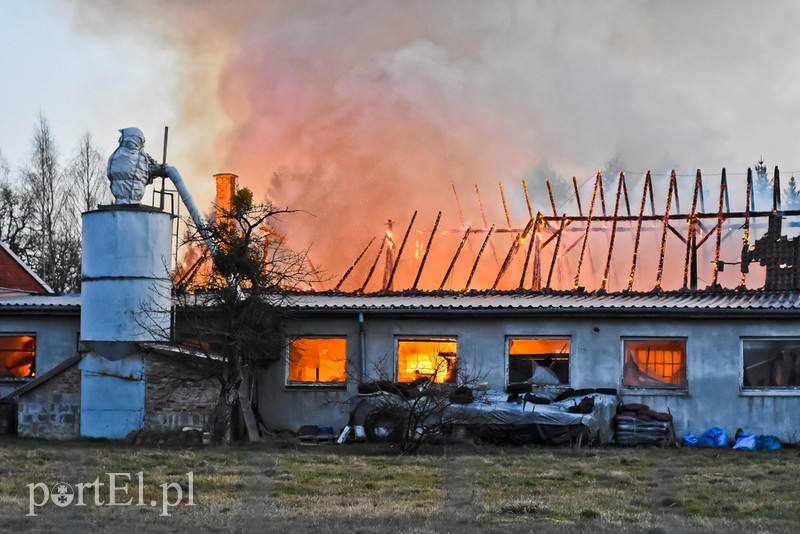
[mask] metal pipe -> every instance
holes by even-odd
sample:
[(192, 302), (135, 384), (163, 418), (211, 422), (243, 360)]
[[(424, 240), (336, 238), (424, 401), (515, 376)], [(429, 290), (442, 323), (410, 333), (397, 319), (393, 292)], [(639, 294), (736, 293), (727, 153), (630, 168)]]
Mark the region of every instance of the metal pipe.
[(366, 352), (365, 339), (364, 320), (364, 316), (363, 312), (359, 312), (358, 316), (359, 328), (359, 339), (361, 362), (361, 383), (365, 383), (367, 379), (366, 366)]
[(168, 176), (175, 186), (194, 223), (212, 256), (216, 256), (217, 251), (217, 247), (212, 238), (210, 225), (206, 221), (197, 207), (190, 194), (177, 169), (172, 166), (164, 166), (164, 173)]

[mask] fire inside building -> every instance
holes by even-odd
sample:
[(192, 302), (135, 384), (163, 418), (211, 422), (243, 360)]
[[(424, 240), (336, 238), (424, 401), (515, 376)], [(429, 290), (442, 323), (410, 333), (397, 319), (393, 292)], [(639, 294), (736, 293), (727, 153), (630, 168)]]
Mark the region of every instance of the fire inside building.
[[(549, 213), (535, 212), (523, 181), (526, 222), (513, 225), (501, 183), (504, 224), (489, 224), (476, 186), (483, 224), (474, 228), (465, 222), (457, 190), (452, 186), (460, 228), (440, 228), (441, 211), (428, 231), (416, 228), (417, 212), (397, 235), (392, 222), (383, 236), (372, 238), (335, 280), (291, 295), (283, 360), (255, 370), (240, 400), (252, 403), (262, 431), (316, 427), (338, 431), (367, 422), (353, 415), (360, 399), (387, 395), (387, 384), (431, 383), (461, 385), (470, 376), (475, 409), (493, 423), (532, 423), (541, 427), (583, 425), (597, 442), (612, 442), (615, 406), (647, 405), (651, 414), (667, 414), (675, 434), (700, 431), (712, 426), (778, 436), (782, 441), (800, 443), (800, 427), (791, 415), (800, 409), (800, 239), (789, 236), (800, 210), (782, 208), (780, 174), (775, 168), (769, 201), (758, 195), (751, 171), (732, 180), (722, 171), (711, 202), (700, 171), (688, 181), (672, 173), (661, 182), (648, 174), (630, 185), (625, 175), (594, 178), (588, 200), (573, 178), (574, 212), (560, 212), (548, 181)], [(171, 279), (168, 272), (156, 276), (158, 262), (172, 254), (172, 216), (160, 207), (142, 206), (136, 202), (84, 214), (84, 282), (81, 296), (58, 296), (8, 283), (21, 289), (0, 300), (5, 401), (15, 401), (17, 431), (24, 436), (117, 438), (152, 429), (208, 428), (213, 389), (178, 390), (170, 400), (156, 395), (168, 376), (190, 371), (192, 355), (171, 345), (169, 317), (156, 319), (166, 334), (158, 339), (129, 318), (137, 297)], [(234, 175), (217, 175), (218, 207), (236, 191)], [(183, 185), (177, 188), (193, 217), (200, 217)], [(598, 409), (574, 410), (584, 398), (594, 396)], [(133, 230), (148, 247), (128, 247)], [(175, 170), (169, 177), (182, 185)], [(195, 261), (184, 273), (200, 268)]]

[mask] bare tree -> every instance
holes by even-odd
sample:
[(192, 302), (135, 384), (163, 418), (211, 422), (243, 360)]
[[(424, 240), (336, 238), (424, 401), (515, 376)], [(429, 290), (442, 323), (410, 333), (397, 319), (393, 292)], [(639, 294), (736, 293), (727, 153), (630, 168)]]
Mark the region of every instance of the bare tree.
[(22, 191), (12, 182), (11, 171), (7, 161), (0, 150), (0, 240), (7, 244), (11, 250), (25, 261), (29, 260), (30, 223), (32, 208), (31, 204)]
[(33, 235), (31, 258), (35, 271), (58, 293), (77, 289), (79, 284), (80, 272), (80, 248), (79, 225), (74, 214), (70, 209), (72, 190), (66, 186), (64, 174), (59, 166), (56, 142), (46, 119), (40, 114), (34, 131), (30, 164), (24, 172), (25, 186), (25, 193), (31, 202)]
[(68, 181), (75, 192), (73, 199), (75, 203), (75, 212), (80, 213), (96, 209), (99, 204), (110, 200), (104, 161), (94, 142), (92, 135), (87, 131), (81, 137), (72, 159), (67, 170)]
[(292, 212), (266, 204), (254, 204), (250, 190), (243, 188), (234, 195), (231, 210), (223, 210), (215, 226), (196, 233), (193, 241), (202, 242), (210, 238), (216, 250), (196, 260), (203, 263), (197, 268), (187, 265), (181, 283), (175, 283), (177, 337), (191, 342), (216, 364), (209, 367), (221, 387), (213, 418), (212, 439), (217, 445), (231, 442), (231, 409), (239, 397), (239, 389), (247, 373), (281, 358), (286, 341), (282, 325), (286, 316), (285, 305), (290, 299), (292, 290), (308, 285), (314, 275), (306, 267), (306, 253), (290, 250), (281, 240), (269, 238), (274, 235), (272, 228), (281, 216)]

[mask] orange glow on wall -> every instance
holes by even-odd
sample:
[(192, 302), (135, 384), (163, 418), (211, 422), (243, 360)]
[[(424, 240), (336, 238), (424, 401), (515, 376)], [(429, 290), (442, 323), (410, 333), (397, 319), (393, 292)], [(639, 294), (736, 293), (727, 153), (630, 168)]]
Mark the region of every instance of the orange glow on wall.
[(456, 339), (400, 339), (398, 343), (398, 382), (411, 382), (420, 378), (427, 378), (436, 383), (447, 383), (454, 382), (456, 378)]
[(289, 382), (304, 383), (344, 383), (346, 379), (346, 338), (297, 338), (290, 341), (289, 354), (289, 369), (288, 378)]
[(625, 340), (624, 345), (625, 363), (624, 368), (623, 385), (631, 387), (686, 387), (686, 341), (679, 339), (664, 340)]
[(31, 336), (0, 336), (0, 377), (26, 378), (35, 376), (34, 368), (35, 358), (35, 337)]

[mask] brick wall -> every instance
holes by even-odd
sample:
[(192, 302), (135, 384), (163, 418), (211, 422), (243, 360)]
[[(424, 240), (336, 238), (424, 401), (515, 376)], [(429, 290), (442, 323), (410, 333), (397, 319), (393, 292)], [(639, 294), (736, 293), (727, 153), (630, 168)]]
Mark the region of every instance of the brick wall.
[(194, 427), (208, 430), (213, 412), (219, 393), (219, 382), (215, 379), (202, 379), (207, 375), (202, 368), (181, 358), (152, 354), (147, 354), (146, 359), (145, 414), (145, 431), (164, 432), (179, 431), (184, 427)]
[(53, 439), (73, 439), (80, 436), (80, 371), (76, 364), (39, 386), (28, 392), (21, 395), (18, 400), (18, 415), (17, 431), (19, 436)]

